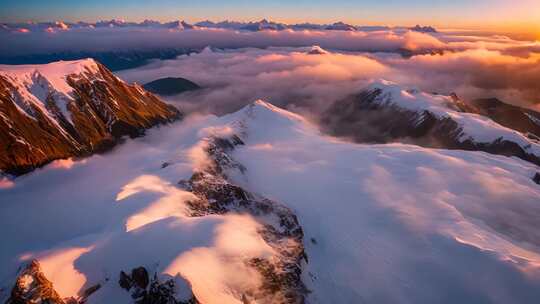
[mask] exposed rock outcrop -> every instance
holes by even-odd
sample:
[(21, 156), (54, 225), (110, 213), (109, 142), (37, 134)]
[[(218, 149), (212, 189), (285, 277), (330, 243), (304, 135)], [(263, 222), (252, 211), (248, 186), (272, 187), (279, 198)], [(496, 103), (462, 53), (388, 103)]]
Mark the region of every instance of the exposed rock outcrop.
[(18, 276), (14, 287), (13, 288), (10, 297), (5, 304), (22, 304), (39, 303), (62, 304), (66, 303), (54, 289), (53, 285), (45, 276), (42, 271), (39, 263), (37, 260), (33, 260), (24, 267)]
[(17, 277), (16, 282), (12, 290), (9, 298), (6, 302), (6, 304), (33, 304), (37, 303), (58, 304), (83, 304), (87, 302), (88, 297), (101, 288), (100, 284), (93, 285), (84, 290), (80, 295), (76, 297), (62, 298), (54, 288), (53, 283), (48, 280), (43, 272), (39, 263), (37, 260), (32, 260), (21, 270)]
[(305, 296), (308, 291), (301, 280), (302, 264), (303, 260), (307, 261), (303, 245), (303, 231), (296, 216), (292, 211), (283, 205), (245, 190), (241, 187), (230, 182), (226, 174), (232, 170), (236, 170), (242, 173), (246, 169), (231, 157), (230, 152), (234, 150), (236, 146), (245, 144), (238, 135), (233, 135), (227, 138), (212, 137), (208, 139), (205, 151), (209, 157), (210, 163), (204, 168), (194, 173), (189, 180), (183, 180), (178, 183), (182, 188), (195, 194), (198, 199), (188, 202), (193, 216), (202, 216), (210, 214), (223, 214), (228, 212), (247, 213), (255, 217), (265, 227), (258, 232), (266, 243), (272, 247), (278, 254), (277, 259), (263, 258), (246, 259), (245, 264), (257, 271), (262, 278), (262, 285), (256, 290), (250, 290), (243, 295), (241, 300), (245, 303), (259, 302), (276, 303), (304, 303)]
[(158, 278), (157, 273), (150, 279), (148, 272), (144, 267), (133, 268), (130, 275), (121, 270), (119, 281), (118, 283), (120, 287), (131, 293), (134, 303), (139, 304), (197, 304), (199, 303), (193, 295), (187, 300), (177, 299), (176, 288), (177, 287), (174, 279), (168, 279), (162, 282)]

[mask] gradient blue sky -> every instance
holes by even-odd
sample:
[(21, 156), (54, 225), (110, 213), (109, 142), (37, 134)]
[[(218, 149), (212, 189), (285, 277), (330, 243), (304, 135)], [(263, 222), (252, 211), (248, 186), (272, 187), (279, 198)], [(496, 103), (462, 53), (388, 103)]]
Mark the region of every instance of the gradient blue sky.
[(493, 27), (510, 28), (538, 26), (540, 22), (540, 0), (387, 0), (335, 0), (331, 1), (313, 0), (297, 0), (293, 1), (277, 0), (261, 0), (257, 1), (237, 0), (226, 1), (214, 0), (93, 0), (89, 1), (65, 0), (0, 0), (0, 22), (61, 20), (70, 21), (92, 21), (115, 18), (136, 21), (147, 19), (164, 20), (184, 19), (191, 22), (209, 19), (214, 21), (227, 19), (242, 20), (257, 20), (263, 18), (286, 22), (328, 22), (340, 20), (356, 24), (377, 25), (397, 25), (430, 24), (441, 27), (457, 27), (489, 29)]

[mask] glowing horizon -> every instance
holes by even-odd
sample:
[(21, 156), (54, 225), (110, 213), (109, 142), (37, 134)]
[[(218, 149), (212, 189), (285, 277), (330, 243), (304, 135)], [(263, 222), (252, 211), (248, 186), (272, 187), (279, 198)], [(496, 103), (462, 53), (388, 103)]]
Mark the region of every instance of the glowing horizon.
[(290, 3), (282, 0), (274, 1), (268, 0), (258, 1), (256, 5), (244, 0), (220, 1), (215, 0), (197, 1), (190, 0), (179, 3), (171, 0), (141, 1), (120, 0), (113, 3), (102, 0), (73, 2), (64, 0), (56, 0), (45, 3), (33, 0), (21, 2), (12, 0), (5, 0), (0, 6), (0, 22), (50, 21), (61, 20), (71, 22), (83, 21), (92, 22), (109, 19), (122, 19), (135, 22), (150, 19), (160, 21), (168, 21), (180, 19), (192, 22), (207, 20), (218, 21), (228, 20), (243, 21), (256, 21), (264, 18), (278, 22), (291, 23), (311, 22), (316, 23), (329, 23), (340, 21), (358, 25), (412, 26), (416, 24), (431, 25), (442, 29), (453, 28), (531, 34), (540, 39), (540, 3), (534, 0), (523, 0), (518, 4), (500, 0), (478, 0), (470, 1), (462, 0), (448, 1), (436, 0), (432, 1), (422, 0), (398, 0), (387, 3), (371, 0), (356, 1), (344, 0), (336, 0), (331, 2), (318, 0), (300, 0)]

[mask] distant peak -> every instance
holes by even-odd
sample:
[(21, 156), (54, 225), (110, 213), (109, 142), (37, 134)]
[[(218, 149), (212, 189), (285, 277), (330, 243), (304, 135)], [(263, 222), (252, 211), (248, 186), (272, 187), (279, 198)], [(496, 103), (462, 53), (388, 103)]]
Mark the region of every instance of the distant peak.
[(261, 106), (270, 108), (275, 106), (273, 106), (273, 105), (261, 99), (259, 99), (255, 101), (251, 104), (255, 106)]
[(207, 46), (199, 53), (202, 54), (209, 54), (214, 53), (214, 52), (211, 46)]
[(311, 47), (311, 48), (307, 53), (307, 54), (314, 55), (322, 55), (330, 53), (321, 47), (317, 45), (315, 45)]
[(271, 115), (266, 117), (280, 117), (285, 118), (288, 120), (296, 121), (300, 121), (304, 122), (306, 120), (302, 116), (276, 106), (272, 104), (261, 99), (258, 99), (247, 106), (239, 112), (245, 112), (249, 117), (257, 116), (260, 114), (267, 113), (263, 115)]
[(378, 89), (395, 88), (397, 87), (401, 89), (401, 88), (398, 84), (388, 80), (382, 79), (377, 79), (379, 80), (375, 80), (370, 83), (367, 88), (369, 90)]
[(261, 99), (259, 99), (255, 101), (248, 105), (248, 107), (253, 108), (261, 108), (266, 109), (272, 111), (280, 110), (279, 108), (273, 105), (272, 104)]
[(410, 30), (418, 32), (427, 33), (436, 33), (438, 32), (434, 27), (430, 26), (422, 26), (417, 24), (416, 26), (409, 28)]

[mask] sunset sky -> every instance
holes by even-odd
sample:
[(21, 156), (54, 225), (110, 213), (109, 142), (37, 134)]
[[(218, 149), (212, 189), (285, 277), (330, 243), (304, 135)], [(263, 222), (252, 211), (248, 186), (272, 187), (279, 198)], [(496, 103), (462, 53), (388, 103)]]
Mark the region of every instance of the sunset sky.
[(392, 0), (388, 1), (372, 0), (336, 0), (332, 1), (312, 0), (298, 0), (294, 1), (274, 0), (249, 1), (245, 0), (222, 1), (218, 0), (189, 0), (185, 1), (173, 0), (125, 0), (109, 1), (101, 0), (83, 1), (61, 0), (46, 1), (30, 0), (25, 1), (11, 0), (3, 0), (0, 6), (0, 21), (4, 22), (61, 20), (70, 21), (92, 21), (115, 18), (133, 21), (139, 21), (150, 18), (163, 21), (177, 19), (183, 19), (192, 22), (208, 19), (216, 21), (227, 20), (251, 21), (266, 18), (283, 22), (333, 22), (339, 20), (355, 24), (370, 25), (401, 25), (428, 24), (443, 28), (464, 28), (540, 34), (540, 2), (536, 0), (455, 0), (451, 1), (435, 0)]

